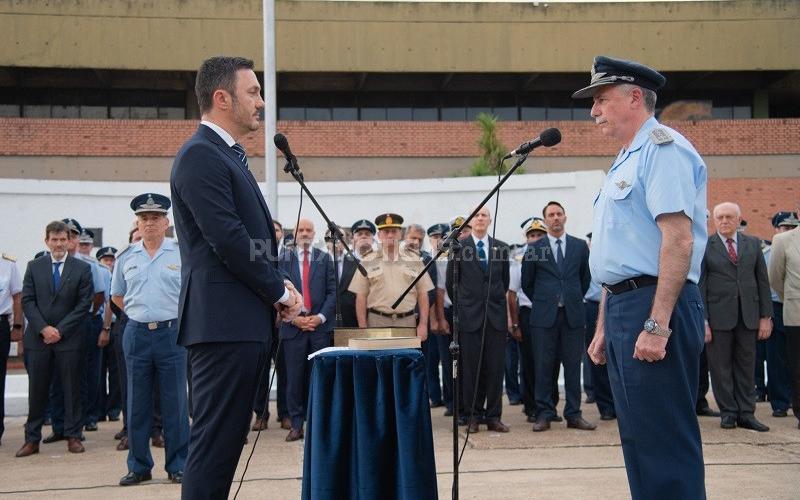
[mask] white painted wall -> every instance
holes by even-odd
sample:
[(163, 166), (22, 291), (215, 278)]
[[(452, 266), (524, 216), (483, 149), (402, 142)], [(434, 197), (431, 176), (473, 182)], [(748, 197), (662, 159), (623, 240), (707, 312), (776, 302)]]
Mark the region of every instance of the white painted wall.
[[(130, 200), (137, 194), (153, 192), (169, 195), (168, 183), (62, 181), (23, 179), (3, 179), (0, 183), (0, 251), (16, 256), (20, 272), (24, 273), (26, 264), (37, 251), (44, 249), (44, 228), (51, 220), (71, 217), (88, 227), (103, 227), (105, 244), (120, 248), (126, 245), (128, 232), (134, 216), (129, 206)], [(404, 217), (406, 223), (415, 222), (427, 227), (435, 223), (448, 221), (456, 215), (467, 215), (494, 185), (497, 178), (489, 177), (335, 182), (312, 182), (307, 185), (334, 222), (346, 227), (359, 218), (373, 219), (382, 212), (394, 212)], [(602, 183), (604, 173), (599, 170), (564, 173), (515, 175), (510, 178), (501, 191), (496, 237), (509, 243), (522, 241), (520, 222), (533, 215), (540, 215), (542, 207), (548, 200), (557, 200), (565, 206), (568, 217), (567, 228), (569, 233), (582, 238), (591, 228), (592, 202)], [(279, 183), (279, 220), (287, 227), (294, 227), (299, 203), (299, 184), (293, 183)], [(317, 228), (317, 238), (321, 239), (325, 230), (324, 221), (306, 197), (301, 214), (314, 221)], [(494, 199), (489, 205), (494, 214)]]

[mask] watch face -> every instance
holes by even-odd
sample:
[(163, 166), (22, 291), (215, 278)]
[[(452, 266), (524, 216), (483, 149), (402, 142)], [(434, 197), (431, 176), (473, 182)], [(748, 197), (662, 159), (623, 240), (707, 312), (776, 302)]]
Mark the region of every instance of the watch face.
[(656, 323), (652, 318), (645, 320), (644, 327), (645, 331), (650, 332), (654, 331), (656, 327)]

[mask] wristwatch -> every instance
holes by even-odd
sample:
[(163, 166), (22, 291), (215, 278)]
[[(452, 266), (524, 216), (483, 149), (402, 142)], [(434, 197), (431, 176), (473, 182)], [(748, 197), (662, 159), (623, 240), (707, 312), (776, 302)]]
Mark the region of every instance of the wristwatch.
[(649, 317), (644, 323), (644, 331), (651, 334), (667, 338), (671, 335), (672, 331), (670, 328), (664, 328), (657, 323), (655, 319)]

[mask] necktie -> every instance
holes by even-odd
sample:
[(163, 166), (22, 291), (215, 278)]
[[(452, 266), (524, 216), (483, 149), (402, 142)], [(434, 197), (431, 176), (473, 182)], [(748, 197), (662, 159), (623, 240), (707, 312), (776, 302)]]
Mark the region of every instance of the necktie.
[(243, 146), (237, 143), (231, 146), (231, 147), (236, 153), (243, 165), (249, 170), (249, 167), (245, 150)]
[(310, 251), (304, 251), (303, 264), (302, 291), (304, 302), (304, 306), (306, 311), (310, 313), (312, 308), (310, 286), (310, 262), (309, 255)]
[(60, 286), (61, 280), (61, 276), (59, 271), (60, 265), (61, 267), (62, 262), (53, 262), (53, 288), (54, 292), (58, 292)]
[(730, 259), (733, 264), (737, 264), (738, 258), (736, 251), (736, 250), (733, 245), (734, 241), (730, 238), (728, 238), (727, 241), (727, 246), (728, 254)]
[(481, 266), (484, 272), (488, 271), (488, 267), (487, 256), (486, 252), (484, 249), (484, 243), (481, 239), (477, 243), (478, 251), (478, 255)]
[(559, 269), (559, 270), (563, 271), (564, 255), (562, 244), (562, 240), (558, 239), (556, 241), (557, 248), (556, 259), (556, 263)]

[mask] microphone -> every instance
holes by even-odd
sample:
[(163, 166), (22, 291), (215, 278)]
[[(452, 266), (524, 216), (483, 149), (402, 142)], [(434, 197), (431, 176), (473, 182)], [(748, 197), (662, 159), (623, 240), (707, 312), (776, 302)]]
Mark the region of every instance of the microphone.
[(504, 156), (503, 161), (514, 156), (522, 156), (527, 154), (535, 148), (540, 146), (551, 147), (561, 142), (561, 134), (558, 128), (550, 128), (543, 131), (540, 136), (532, 140), (521, 145), (515, 150)]
[(291, 151), (288, 142), (287, 138), (281, 133), (277, 133), (274, 137), (274, 143), (277, 148), (282, 152), (285, 158), (289, 161), (295, 161), (296, 158)]

